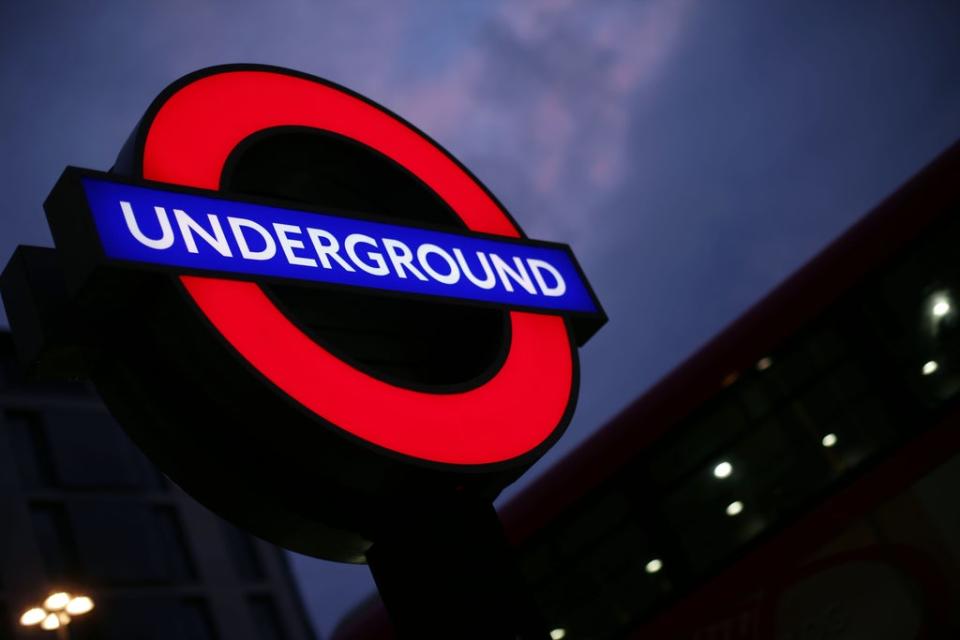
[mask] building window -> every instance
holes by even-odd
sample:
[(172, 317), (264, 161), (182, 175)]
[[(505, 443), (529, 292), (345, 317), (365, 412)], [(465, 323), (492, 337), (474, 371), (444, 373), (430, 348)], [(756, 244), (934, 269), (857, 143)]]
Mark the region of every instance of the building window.
[(52, 579), (63, 579), (77, 575), (78, 558), (76, 545), (69, 525), (69, 521), (62, 505), (55, 503), (35, 503), (30, 506), (30, 514), (36, 540), (43, 558), (47, 576)]
[(10, 410), (3, 413), (3, 423), (17, 460), (17, 470), (23, 486), (28, 489), (63, 488), (77, 490), (88, 490), (100, 488), (167, 491), (170, 485), (163, 475), (130, 441), (123, 431), (109, 415), (101, 411), (47, 411), (42, 413), (35, 411)]
[(249, 604), (256, 631), (256, 636), (261, 640), (284, 640), (287, 636), (284, 630), (274, 603), (270, 597), (264, 596), (250, 597)]
[(133, 585), (190, 583), (195, 580), (194, 566), (175, 509), (169, 506), (145, 503), (138, 499), (113, 499), (73, 499), (69, 504), (69, 513), (86, 578), (101, 584), (118, 585)]
[(154, 512), (154, 517), (161, 548), (168, 577), (172, 581), (193, 581), (196, 577), (196, 572), (176, 511), (171, 507), (155, 507)]
[(49, 440), (50, 454), (59, 479), (64, 488), (77, 490), (114, 489), (140, 490), (145, 489), (165, 489), (165, 484), (160, 479), (155, 468), (129, 439), (118, 424), (106, 412), (97, 410), (50, 410), (43, 413), (45, 434)]
[(186, 599), (181, 602), (179, 620), (179, 633), (173, 636), (185, 640), (214, 640), (217, 636), (209, 610), (205, 602), (200, 599)]
[(222, 530), (235, 568), (241, 579), (248, 581), (262, 581), (265, 576), (254, 538), (231, 524), (225, 521), (222, 524)]
[(54, 488), (58, 484), (54, 467), (50, 454), (50, 448), (43, 430), (42, 418), (38, 412), (28, 411), (6, 411), (4, 415), (4, 423), (16, 460), (18, 475), (23, 486), (28, 489)]
[(9, 616), (8, 610), (4, 603), (0, 602), (0, 640), (12, 640), (13, 636), (11, 629), (13, 629), (15, 623)]
[[(16, 359), (12, 351), (12, 340), (9, 339), (9, 333), (5, 337), (0, 335), (0, 389), (7, 387), (12, 387), (21, 377)], [(4, 350), (4, 342), (8, 342), (9, 346)]]
[(199, 598), (147, 597), (104, 597), (98, 605), (99, 616), (95, 631), (97, 640), (129, 640), (135, 638), (139, 640), (217, 640), (218, 636), (206, 600)]

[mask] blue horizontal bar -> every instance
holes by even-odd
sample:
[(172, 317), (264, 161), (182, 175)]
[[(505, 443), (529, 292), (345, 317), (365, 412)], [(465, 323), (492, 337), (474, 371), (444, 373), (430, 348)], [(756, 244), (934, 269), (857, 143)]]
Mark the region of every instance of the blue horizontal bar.
[(84, 175), (82, 183), (105, 256), (109, 259), (226, 275), (258, 276), (475, 301), (554, 312), (595, 313), (599, 311), (567, 247), (521, 240), (501, 240), (485, 235), (453, 233), (325, 213), (318, 213), (123, 183)]

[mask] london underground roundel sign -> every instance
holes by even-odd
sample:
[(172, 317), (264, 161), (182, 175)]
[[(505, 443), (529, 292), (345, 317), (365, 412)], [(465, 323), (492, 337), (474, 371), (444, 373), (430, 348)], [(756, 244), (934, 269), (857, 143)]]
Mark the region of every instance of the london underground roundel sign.
[(89, 368), (111, 409), (142, 447), (179, 483), (228, 517), (287, 547), (337, 559), (353, 559), (376, 534), (379, 518), (395, 504), (436, 491), (467, 490), (494, 495), (540, 456), (562, 432), (572, 412), (577, 390), (577, 349), (606, 319), (568, 246), (530, 240), (478, 180), (428, 137), (389, 111), (339, 86), (289, 70), (256, 66), (226, 66), (197, 72), (173, 84), (152, 104), (109, 174), (68, 168), (45, 205), (69, 288), (86, 320)]

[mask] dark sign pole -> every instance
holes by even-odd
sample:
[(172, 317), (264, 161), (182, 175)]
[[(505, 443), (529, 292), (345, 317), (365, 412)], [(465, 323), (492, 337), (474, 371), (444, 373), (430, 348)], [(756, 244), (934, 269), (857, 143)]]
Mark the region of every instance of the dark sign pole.
[(374, 543), (366, 556), (381, 596), (399, 638), (425, 638), (434, 637), (474, 639), (545, 640), (549, 637), (515, 561), (514, 551), (505, 537), (495, 510), (490, 504), (463, 494), (449, 495), (446, 500), (407, 506), (396, 513), (393, 527)]

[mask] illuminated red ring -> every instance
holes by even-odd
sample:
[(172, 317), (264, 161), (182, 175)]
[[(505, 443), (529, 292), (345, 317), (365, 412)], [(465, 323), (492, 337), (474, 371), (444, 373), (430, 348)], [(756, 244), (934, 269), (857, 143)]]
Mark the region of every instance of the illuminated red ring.
[[(298, 329), (268, 298), (256, 283), (181, 275), (180, 280), (209, 321), (250, 364), (285, 393), (328, 422), (371, 443), (414, 458), (449, 464), (490, 464), (522, 456), (544, 443), (565, 419), (574, 383), (572, 344), (563, 318), (512, 310), (510, 350), (498, 372), (483, 385), (459, 393), (431, 394), (394, 386), (358, 370), (331, 354)], [(300, 126), (330, 131), (369, 146), (402, 165), (435, 191), (472, 230), (509, 236), (520, 235), (514, 224), (477, 181), (427, 138), (391, 114), (339, 88), (312, 79), (269, 70), (226, 70), (194, 79), (168, 95), (149, 124), (143, 145), (142, 172), (145, 179), (218, 190), (225, 163), (239, 142), (260, 131), (281, 126)]]

